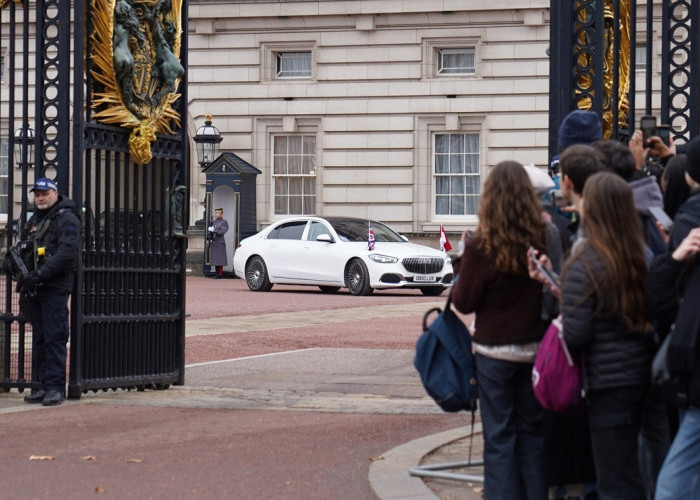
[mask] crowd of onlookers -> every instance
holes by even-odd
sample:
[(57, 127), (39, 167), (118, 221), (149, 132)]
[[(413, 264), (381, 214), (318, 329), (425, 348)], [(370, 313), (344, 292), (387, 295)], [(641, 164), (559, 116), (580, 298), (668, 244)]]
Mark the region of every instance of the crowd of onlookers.
[[(507, 160), (493, 167), (482, 190), (477, 231), (463, 235), (463, 252), (456, 267), (460, 278), (451, 290), (453, 306), (463, 313), (476, 313), (472, 329), (483, 431), (486, 499), (525, 499), (573, 498), (571, 485), (578, 485), (578, 497), (606, 499), (700, 499), (700, 257), (700, 136), (681, 146), (636, 131), (627, 143), (604, 139), (597, 114), (577, 109), (566, 116), (559, 130), (560, 155), (555, 157), (548, 172)], [(570, 414), (545, 411), (532, 393), (532, 365), (545, 330), (555, 317), (560, 317), (566, 345), (581, 360), (586, 396), (586, 411)], [(556, 285), (549, 284), (542, 267), (555, 274)], [(531, 259), (532, 247), (539, 267)]]

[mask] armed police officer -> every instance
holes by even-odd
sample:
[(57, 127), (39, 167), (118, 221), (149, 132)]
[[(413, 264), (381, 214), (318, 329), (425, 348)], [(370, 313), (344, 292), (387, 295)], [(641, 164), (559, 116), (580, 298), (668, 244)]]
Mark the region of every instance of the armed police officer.
[(56, 182), (48, 178), (40, 178), (35, 181), (33, 188), (35, 211), (27, 222), (28, 231), (24, 234), (30, 244), (26, 259), (29, 272), (18, 281), (19, 292), (24, 295), (28, 316), (32, 326), (33, 338), (33, 354), (38, 372), (34, 377), (41, 383), (41, 387), (32, 391), (23, 399), (28, 403), (41, 403), (46, 406), (60, 405), (65, 398), (67, 343), (69, 337), (68, 310), (68, 299), (72, 290), (77, 263), (81, 224), (75, 210), (75, 203), (58, 193)]

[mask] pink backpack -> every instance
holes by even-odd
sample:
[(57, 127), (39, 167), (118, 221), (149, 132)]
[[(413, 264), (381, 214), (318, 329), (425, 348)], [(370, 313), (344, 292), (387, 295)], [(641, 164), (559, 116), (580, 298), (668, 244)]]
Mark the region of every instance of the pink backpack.
[(563, 335), (561, 319), (556, 317), (546, 331), (537, 353), (532, 372), (532, 381), (534, 394), (544, 408), (555, 412), (568, 413), (577, 413), (585, 409), (585, 393), (580, 360), (573, 359), (566, 345)]

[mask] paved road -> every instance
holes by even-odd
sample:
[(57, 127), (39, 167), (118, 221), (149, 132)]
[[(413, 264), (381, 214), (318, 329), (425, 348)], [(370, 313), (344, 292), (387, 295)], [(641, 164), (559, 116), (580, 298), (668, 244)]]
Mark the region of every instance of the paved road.
[[(371, 297), (355, 297), (341, 293), (327, 296), (310, 289), (276, 287), (269, 293), (250, 293), (241, 280), (210, 280), (193, 276), (187, 279), (188, 308), (186, 385), (163, 391), (116, 391), (92, 393), (57, 408), (26, 406), (16, 391), (0, 395), (0, 480), (13, 498), (88, 498), (99, 494), (114, 498), (408, 498), (435, 498), (420, 480), (407, 474), (429, 451), (453, 440), (458, 450), (467, 431), (466, 415), (445, 415), (425, 395), (410, 360), (424, 310), (441, 301), (412, 292), (377, 293)], [(442, 498), (479, 498), (470, 486), (452, 483), (432, 485)], [(441, 453), (425, 459), (441, 460)]]

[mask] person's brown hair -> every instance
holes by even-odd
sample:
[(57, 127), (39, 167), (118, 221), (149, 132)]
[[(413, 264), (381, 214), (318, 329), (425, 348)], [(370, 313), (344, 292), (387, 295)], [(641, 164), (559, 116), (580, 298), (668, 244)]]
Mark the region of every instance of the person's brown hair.
[(618, 312), (631, 331), (642, 331), (649, 327), (644, 307), (644, 285), (647, 269), (644, 253), (643, 234), (640, 225), (631, 190), (623, 179), (612, 173), (603, 172), (593, 175), (587, 180), (583, 191), (582, 224), (586, 239), (580, 244), (565, 265), (562, 275), (566, 273), (572, 262), (579, 258), (583, 258), (586, 248), (592, 247), (605, 264), (605, 271), (603, 275), (594, 275), (588, 262), (584, 258), (583, 263), (593, 285), (591, 290), (585, 291), (583, 299), (593, 294), (598, 297), (596, 314), (602, 311), (611, 314)]
[(545, 226), (542, 216), (543, 208), (535, 193), (528, 175), (522, 165), (514, 161), (503, 161), (494, 167), (485, 182), (480, 202), (478, 232), (482, 239), (482, 246), (486, 254), (494, 260), (496, 268), (501, 272), (527, 274), (527, 251), (530, 245), (543, 252), (546, 246)]
[(571, 180), (574, 192), (578, 194), (582, 193), (587, 179), (591, 176), (599, 172), (607, 170), (606, 161), (605, 157), (601, 151), (590, 145), (584, 144), (577, 144), (567, 148), (560, 156), (559, 161), (562, 178), (565, 176)]

